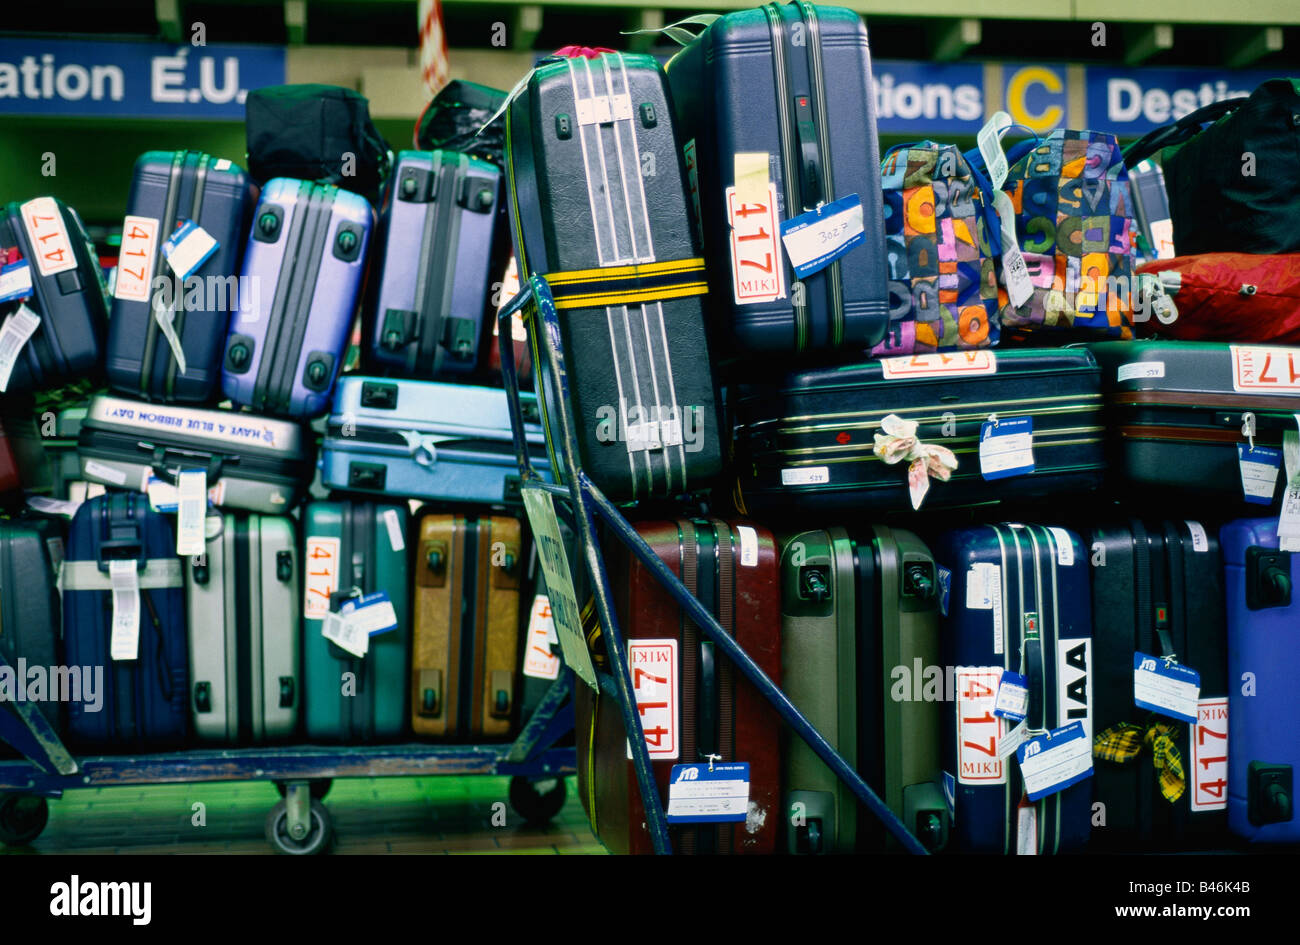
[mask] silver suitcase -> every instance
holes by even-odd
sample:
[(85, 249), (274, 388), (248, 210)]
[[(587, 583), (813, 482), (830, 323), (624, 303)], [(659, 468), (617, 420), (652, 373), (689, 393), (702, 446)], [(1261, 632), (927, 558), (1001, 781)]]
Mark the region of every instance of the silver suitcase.
[(301, 569), (293, 520), (287, 517), (225, 514), (220, 533), (208, 538), (206, 553), (188, 560), (186, 568), (192, 719), (199, 739), (229, 743), (257, 743), (290, 737), (296, 729), (301, 699), (299, 634)]

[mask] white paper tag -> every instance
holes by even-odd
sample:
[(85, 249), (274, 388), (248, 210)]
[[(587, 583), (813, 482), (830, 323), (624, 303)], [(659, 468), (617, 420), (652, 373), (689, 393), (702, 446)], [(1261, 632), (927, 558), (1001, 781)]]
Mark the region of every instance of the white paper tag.
[(1033, 428), (1032, 417), (1019, 417), (996, 422), (985, 421), (981, 428), (979, 455), (981, 474), (987, 480), (1004, 478), (1032, 473), (1035, 466), (1033, 454)]
[[(633, 692), (642, 724), (647, 750), (651, 760), (665, 760), (676, 759), (679, 753), (678, 736), (679, 699), (678, 640), (674, 638), (661, 639), (635, 639), (628, 642), (628, 663), (633, 685)], [(630, 743), (627, 748), (627, 758), (631, 758)]]
[(129, 301), (148, 302), (151, 290), (159, 227), (159, 221), (154, 218), (128, 216), (124, 219), (122, 240), (119, 250), (119, 259), (113, 293), (115, 298)]
[(993, 608), (993, 585), (999, 582), (1000, 566), (986, 562), (977, 562), (968, 569), (966, 589), (966, 609), (987, 609)]
[(391, 550), (395, 552), (401, 552), (405, 550), (405, 542), (398, 511), (390, 508), (383, 511), (382, 516), (386, 528)]
[(740, 552), (740, 565), (746, 567), (755, 567), (758, 563), (758, 543), (756, 531), (752, 526), (738, 525), (735, 530), (739, 540)]
[(186, 470), (180, 472), (177, 477), (177, 556), (184, 557), (203, 554), (206, 548), (205, 527), (207, 500), (206, 470)]
[(1194, 552), (1203, 553), (1208, 552), (1208, 537), (1205, 529), (1201, 523), (1189, 520), (1184, 522), (1189, 530), (1192, 539), (1193, 549)]
[(176, 362), (179, 373), (183, 375), (187, 372), (187, 364), (183, 345), (175, 329), (174, 322), (175, 313), (174, 300), (172, 304), (167, 304), (161, 296), (155, 298), (153, 306), (153, 317), (162, 332)]
[(741, 202), (734, 186), (726, 189), (725, 200), (728, 210), (728, 224), (731, 229), (730, 242), (734, 297), (736, 304), (754, 304), (786, 297), (785, 266), (779, 241), (780, 223), (777, 217), (777, 197), (775, 187), (769, 182), (767, 186), (767, 197), (762, 201)]
[(1140, 652), (1134, 652), (1134, 703), (1137, 707), (1151, 710), (1181, 721), (1195, 724), (1197, 718), (1200, 676), (1194, 669), (1180, 664), (1166, 662), (1163, 658)]
[(900, 380), (987, 375), (996, 374), (996, 357), (993, 351), (988, 349), (978, 349), (967, 351), (897, 356), (878, 360), (884, 380)]
[(1173, 226), (1171, 218), (1151, 221), (1149, 227), (1152, 241), (1157, 253), (1157, 259), (1170, 259), (1175, 258), (1176, 254), (1173, 238)]
[(1057, 553), (1058, 565), (1062, 567), (1071, 567), (1074, 563), (1074, 553), (1073, 544), (1070, 533), (1066, 529), (1058, 527), (1047, 527), (1054, 538), (1057, 546)]
[(1278, 547), (1283, 551), (1289, 551), (1294, 549), (1295, 543), (1300, 542), (1300, 485), (1290, 483), (1284, 493), (1277, 529), (1277, 533), (1281, 541), (1285, 542), (1286, 547)]
[(27, 497), (27, 504), (32, 508), (43, 513), (63, 516), (71, 518), (80, 506), (81, 502), (59, 500), (43, 496), (33, 495)]
[(41, 318), (25, 304), (20, 304), (17, 309), (9, 314), (0, 327), (0, 393), (5, 391), (21, 350), (41, 323)]
[(828, 484), (830, 481), (829, 468), (825, 466), (803, 467), (782, 468), (781, 473), (781, 481), (783, 486), (800, 485)]
[(1038, 813), (1036, 805), (1023, 800), (1017, 807), (1016, 845), (1016, 855), (1038, 855)]
[(1198, 700), (1197, 722), (1190, 732), (1192, 756), (1193, 788), (1189, 807), (1194, 811), (1227, 809), (1228, 751), (1228, 729), (1229, 707), (1227, 698), (1208, 698)]
[(359, 658), (365, 657), (368, 652), (370, 636), (363, 627), (353, 624), (336, 612), (327, 612), (323, 618), (321, 630), (323, 636), (351, 654)]
[(344, 601), (341, 606), (339, 612), (351, 630), (359, 630), (368, 636), (372, 636), (395, 630), (398, 622), (394, 606), (388, 594), (382, 590)]
[(1060, 791), (1092, 774), (1092, 744), (1082, 723), (1075, 722), (1027, 740), (1018, 751), (1017, 756), (1028, 799), (1034, 801)]
[(995, 701), (994, 714), (1014, 722), (1024, 721), (1027, 713), (1029, 697), (1027, 678), (1020, 674), (1006, 669), (1001, 678)]
[(1004, 722), (993, 714), (997, 688), (1003, 672), (1003, 667), (987, 667), (979, 668), (956, 667), (955, 674), (956, 716), (958, 723), (959, 760), (958, 781), (964, 784), (1002, 783), (1005, 778), (1005, 763), (998, 755), (998, 744)]
[(1029, 730), (1027, 722), (1021, 720), (1014, 728), (1002, 735), (999, 744), (997, 755), (1000, 760), (1008, 757), (1016, 752), (1027, 737)]
[(65, 548), (63, 540), (60, 536), (53, 536), (46, 539), (46, 546), (54, 572), (58, 575), (65, 557)]
[(334, 537), (308, 536), (305, 543), (305, 583), (304, 616), (308, 619), (323, 619), (330, 611), (330, 598), (338, 589), (340, 540)]
[(136, 560), (110, 560), (108, 564), (112, 586), (112, 625), (110, 641), (110, 656), (113, 661), (134, 660), (138, 658), (140, 604), (139, 593), (139, 579)]
[(1267, 505), (1272, 503), (1281, 466), (1281, 452), (1269, 447), (1257, 446), (1252, 449), (1246, 444), (1238, 444), (1239, 466), (1244, 496), (1248, 502)]
[(37, 266), (41, 275), (46, 277), (77, 267), (77, 261), (57, 202), (52, 197), (40, 197), (23, 204), (20, 210)]
[(127, 473), (121, 469), (101, 463), (92, 459), (83, 461), (82, 470), (85, 475), (94, 479), (103, 481), (113, 485), (122, 486), (127, 482)]
[(185, 219), (178, 228), (163, 244), (163, 254), (169, 265), (182, 282), (197, 270), (219, 247), (219, 242), (196, 223)]
[(994, 206), (1000, 218), (1001, 238), (1001, 252), (1003, 263), (1003, 275), (1011, 304), (1018, 308), (1030, 299), (1033, 293), (1033, 284), (1017, 240), (1015, 224), (1015, 212), (1009, 196), (1005, 192), (998, 190), (994, 198)]
[(735, 190), (738, 201), (743, 204), (755, 204), (762, 203), (768, 195), (770, 158), (769, 152), (739, 152), (734, 154), (733, 163)]
[(1001, 143), (1001, 135), (1015, 123), (1006, 111), (996, 111), (977, 133), (977, 145), (986, 166), (990, 182), (995, 191), (1000, 191), (1005, 183), (1009, 168)]
[(670, 772), (669, 799), (665, 813), (668, 823), (684, 823), (745, 822), (748, 813), (750, 792), (750, 767), (748, 763), (676, 764)]
[(551, 647), (552, 642), (558, 642), (548, 598), (543, 594), (537, 594), (533, 602), (527, 634), (525, 656), (523, 664), (523, 674), (530, 677), (551, 680), (558, 678), (561, 665), (561, 659), (553, 653)]
[(995, 656), (1004, 654), (1005, 642), (1001, 571), (997, 566), (993, 566), (995, 569), (993, 578), (990, 584), (990, 596), (992, 601), (993, 635), (993, 649)]
[(1122, 365), (1117, 370), (1117, 381), (1121, 383), (1135, 378), (1146, 379), (1156, 379), (1165, 377), (1165, 363), (1161, 361), (1147, 361), (1143, 362), (1134, 362)]
[(0, 303), (26, 299), (32, 294), (33, 286), (30, 264), (24, 258), (0, 268)]

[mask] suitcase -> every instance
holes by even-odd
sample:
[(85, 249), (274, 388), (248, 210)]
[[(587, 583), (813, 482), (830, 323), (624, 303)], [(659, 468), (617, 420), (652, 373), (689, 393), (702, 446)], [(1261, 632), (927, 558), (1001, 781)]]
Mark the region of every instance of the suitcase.
[[(889, 413), (919, 423), (917, 435), (923, 443), (943, 445), (954, 453), (959, 465), (948, 482), (932, 482), (924, 501), (927, 508), (1080, 492), (1098, 488), (1104, 468), (1099, 371), (1087, 351), (1073, 350), (991, 350), (907, 356), (789, 374), (777, 383), (739, 387), (734, 403), (736, 467), (745, 511), (780, 510), (795, 502), (802, 509), (910, 508), (907, 462), (888, 465), (873, 453), (873, 435)], [(993, 413), (1001, 420), (1032, 416), (1033, 473), (986, 481), (980, 473), (979, 446), (982, 425)]]
[[(75, 210), (53, 197), (40, 197), (21, 204), (11, 201), (0, 216), (0, 256), (29, 262), (33, 294), (23, 303), (41, 322), (18, 353), (4, 394), (59, 388), (86, 375), (99, 375), (107, 325), (107, 310), (103, 273), (96, 253)], [(0, 323), (20, 306), (12, 302), (0, 304)]]
[[(927, 548), (913, 533), (875, 525), (856, 533), (837, 527), (794, 534), (784, 544), (781, 560), (782, 650), (783, 692), (918, 838), (931, 850), (942, 849), (950, 826), (941, 783), (941, 703), (922, 699), (923, 673), (940, 665), (938, 587), (934, 562)], [(854, 794), (797, 735), (789, 734), (784, 755), (787, 849), (793, 853), (846, 853), (883, 847), (884, 830), (871, 814), (861, 809)]]
[(57, 412), (47, 411), (38, 418), (42, 449), (45, 455), (45, 467), (52, 497), (63, 500), (69, 499), (71, 483), (82, 480), (81, 461), (77, 451), (79, 431), (87, 411), (85, 406), (65, 408)]
[[(1140, 726), (1144, 733), (1156, 722), (1173, 727), (1169, 734), (1182, 759), (1185, 775), (1184, 793), (1172, 801), (1165, 798), (1153, 760), (1153, 745), (1142, 746), (1134, 759), (1119, 764), (1104, 757), (1095, 758), (1094, 800), (1104, 805), (1104, 824), (1096, 821), (1091, 841), (1104, 849), (1145, 852), (1221, 844), (1226, 837), (1226, 794), (1209, 767), (1195, 761), (1226, 710), (1228, 681), (1222, 558), (1216, 530), (1194, 521), (1133, 521), (1095, 525), (1084, 533), (1092, 564), (1093, 662), (1095, 669), (1094, 734), (1098, 736), (1123, 723)], [(1134, 706), (1134, 651), (1159, 657), (1169, 652), (1200, 674), (1199, 716), (1205, 718), (1210, 730), (1201, 734), (1193, 727)]]
[[(705, 268), (686, 209), (686, 191), (662, 70), (650, 56), (607, 53), (595, 58), (561, 59), (540, 65), (507, 111), (509, 204), (520, 273), (547, 275), (555, 295), (580, 461), (589, 478), (612, 500), (673, 496), (703, 488), (720, 472), (722, 463), (716, 395), (704, 319)], [(551, 409), (544, 399), (555, 390), (543, 384), (543, 421)], [(559, 433), (546, 421), (542, 427), (554, 443)]]
[[(738, 349), (783, 354), (825, 349), (865, 350), (882, 341), (890, 319), (876, 109), (866, 26), (857, 12), (840, 7), (797, 2), (733, 12), (716, 21), (668, 63), (667, 72), (688, 167), (699, 167), (691, 183), (710, 267), (711, 297)], [(860, 198), (865, 238), (837, 262), (802, 279), (802, 293), (796, 292), (797, 277), (778, 238), (781, 224), (825, 204), (855, 195)], [(761, 172), (770, 191), (765, 206), (737, 199), (736, 156), (742, 153), (763, 153)], [(751, 221), (764, 225), (749, 233)]]
[(945, 667), (955, 667), (950, 684), (945, 678), (944, 735), (945, 780), (954, 786), (953, 845), (962, 852), (1063, 854), (1081, 849), (1089, 839), (1093, 785), (1090, 777), (1032, 803), (1027, 803), (1018, 764), (1011, 756), (999, 762), (995, 750), (1012, 725), (990, 712), (1002, 670), (1008, 669), (1029, 677), (1030, 704), (1027, 722), (1035, 730), (1049, 730), (1080, 720), (1090, 743), (1093, 732), (1092, 626), (1088, 555), (1078, 535), (1063, 529), (1029, 525), (984, 525), (946, 532), (931, 547), (950, 583), (946, 617), (941, 623)]
[(1145, 242), (1144, 254), (1149, 259), (1164, 259), (1174, 257), (1173, 228), (1163, 172), (1159, 164), (1145, 159), (1129, 169), (1128, 173), (1135, 220), (1138, 227), (1138, 232)]
[[(5, 700), (19, 701), (28, 694), (15, 691), (21, 682), (25, 685), (28, 677), (26, 667), (39, 667), (51, 673), (66, 663), (62, 657), (60, 600), (45, 529), (24, 522), (0, 520), (0, 656), (13, 670)], [(67, 690), (47, 689), (42, 698), (32, 700), (46, 721), (62, 737), (66, 712), (65, 699), (76, 694), (80, 700), (93, 700), (94, 695), (78, 684), (74, 693), (69, 679)]]
[(401, 151), (380, 224), (374, 254), (377, 265), (364, 311), (366, 323), (363, 333), (369, 365), (377, 372), (421, 378), (471, 374), (479, 370), (485, 345), (484, 328), (495, 313), (490, 297), (492, 252), (496, 240), (501, 173), (493, 164), (451, 151)]
[[(304, 552), (303, 638), (306, 736), (309, 740), (357, 743), (396, 739), (405, 732), (408, 718), (406, 695), (410, 687), (410, 637), (408, 555), (406, 540), (408, 513), (405, 505), (379, 505), (369, 502), (323, 501), (307, 503), (303, 512)], [(322, 636), (322, 621), (327, 612), (338, 609), (349, 596), (387, 591), (397, 616), (397, 629), (372, 637), (367, 656), (359, 659)]]
[[(721, 763), (750, 763), (749, 807), (746, 822), (676, 826), (669, 829), (675, 853), (771, 853), (782, 830), (780, 804), (780, 721), (775, 711), (680, 611), (673, 599), (617, 540), (606, 544), (620, 628), (634, 650), (631, 667), (655, 778), (666, 806), (672, 766), (706, 762), (711, 754)], [(637, 523), (637, 532), (777, 685), (781, 684), (781, 654), (777, 552), (771, 532), (756, 526), (712, 520)], [(589, 687), (578, 685), (575, 700), (579, 793), (595, 832), (611, 853), (649, 853), (652, 849), (636, 778), (628, 759), (621, 713), (611, 694), (594, 695)], [(665, 683), (653, 682), (655, 674), (638, 673), (636, 647), (654, 672), (667, 662), (673, 693), (666, 708), (657, 700)]]
[(257, 299), (232, 314), (222, 370), (224, 394), (233, 401), (261, 413), (310, 418), (326, 411), (334, 381), (339, 370), (360, 296), (373, 213), (365, 198), (333, 186), (279, 178), (267, 182), (260, 195), (240, 277), (257, 288)]
[[(1295, 770), (1300, 764), (1300, 743), (1295, 720), (1300, 717), (1300, 691), (1294, 686), (1296, 653), (1300, 653), (1300, 554), (1278, 551), (1277, 522), (1274, 518), (1240, 519), (1223, 526), (1220, 535), (1225, 564), (1229, 688), (1227, 737), (1228, 821), (1233, 834), (1255, 843), (1300, 843), (1300, 820), (1295, 813)], [(1211, 756), (1222, 756), (1222, 743), (1213, 739), (1207, 748), (1218, 748)]]
[[(498, 388), (346, 375), (340, 379), (322, 448), (321, 467), (323, 484), (334, 489), (436, 500), (497, 504), (520, 501), (518, 467), (514, 451), (506, 392)], [(535, 398), (531, 393), (521, 392), (520, 398), (535, 469), (549, 479), (549, 466)]]
[(140, 402), (101, 394), (92, 399), (77, 437), (82, 479), (118, 488), (146, 490), (151, 478), (171, 482), (177, 470), (206, 469), (211, 503), (221, 507), (282, 515), (295, 506), (312, 478), (314, 445), (305, 429), (294, 422), (220, 410)]
[(222, 532), (207, 539), (206, 554), (190, 558), (185, 568), (189, 626), (191, 709), (195, 734), (204, 741), (237, 744), (261, 743), (289, 737), (295, 732), (301, 699), (299, 640), (301, 562), (292, 518), (227, 513), (221, 517)]
[(22, 481), (13, 448), (2, 424), (0, 424), (0, 494), (19, 490), (22, 486)]
[[(1244, 501), (1237, 446), (1250, 443), (1243, 433), (1247, 413), (1254, 415), (1254, 444), (1280, 449), (1284, 432), (1296, 430), (1296, 413), (1300, 411), (1300, 348), (1163, 341), (1090, 345), (1102, 369), (1113, 470), (1125, 485), (1149, 492)], [(1286, 483), (1280, 473), (1271, 493), (1259, 497), (1278, 503)], [(1267, 481), (1258, 490), (1267, 494)]]
[[(179, 747), (188, 732), (188, 654), (182, 561), (175, 555), (176, 541), (172, 525), (164, 515), (150, 510), (146, 496), (129, 492), (112, 492), (82, 503), (72, 520), (62, 576), (64, 645), (69, 666), (103, 667), (103, 704), (99, 712), (74, 702), (70, 706), (69, 734), (82, 746), (99, 750), (131, 750)], [(139, 587), (139, 634), (137, 660), (112, 660), (110, 645), (113, 622), (111, 560), (135, 561)]]
[(412, 725), (416, 735), (453, 739), (499, 739), (510, 734), (515, 707), (522, 543), (521, 522), (516, 518), (454, 514), (423, 514), (419, 520), (415, 567), (412, 687)]
[[(253, 201), (251, 184), (241, 167), (198, 151), (148, 151), (137, 160), (128, 201), (112, 305), (106, 365), (109, 384), (122, 393), (151, 400), (200, 404), (211, 401), (219, 388), (219, 372), (231, 311), (238, 309), (241, 294), (254, 291), (249, 284), (239, 285), (237, 279)], [(197, 225), (218, 243), (214, 250), (182, 283), (164, 255), (164, 244), (187, 220)], [(173, 329), (186, 361), (183, 373), (155, 312), (156, 302), (173, 303)]]

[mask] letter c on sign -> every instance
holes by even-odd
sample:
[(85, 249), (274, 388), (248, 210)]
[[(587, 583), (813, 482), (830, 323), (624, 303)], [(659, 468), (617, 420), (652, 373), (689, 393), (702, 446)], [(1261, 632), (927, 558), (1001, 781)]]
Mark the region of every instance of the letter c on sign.
[(1030, 66), (1016, 71), (1007, 84), (1006, 103), (1008, 111), (1016, 122), (1024, 125), (1036, 132), (1047, 132), (1060, 125), (1064, 114), (1061, 107), (1053, 105), (1034, 115), (1027, 110), (1026, 99), (1028, 89), (1034, 85), (1042, 86), (1051, 94), (1060, 94), (1063, 90), (1062, 81), (1056, 73), (1044, 67)]

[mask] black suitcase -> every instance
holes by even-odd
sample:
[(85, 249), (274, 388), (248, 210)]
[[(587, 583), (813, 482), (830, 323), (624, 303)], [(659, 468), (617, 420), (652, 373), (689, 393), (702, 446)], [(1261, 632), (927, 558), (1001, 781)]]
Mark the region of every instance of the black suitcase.
[[(23, 304), (42, 320), (19, 353), (4, 394), (59, 388), (86, 375), (97, 375), (104, 348), (107, 314), (103, 276), (97, 255), (76, 212), (54, 197), (39, 197), (24, 203), (10, 202), (0, 216), (0, 254), (11, 257), (15, 254), (30, 264), (32, 294)], [(20, 303), (0, 304), (0, 321), (18, 308)]]
[[(918, 423), (919, 440), (949, 448), (959, 463), (949, 482), (932, 482), (923, 507), (969, 505), (1093, 490), (1100, 485), (1104, 466), (1099, 369), (1084, 349), (983, 351), (908, 356), (790, 374), (774, 384), (740, 386), (734, 404), (734, 448), (740, 495), (747, 515), (762, 509), (790, 508), (910, 508), (907, 461), (888, 466), (873, 453), (874, 436), (889, 413)], [(985, 481), (979, 469), (980, 426), (994, 413), (999, 421), (1032, 416), (1033, 473)]]
[[(1123, 761), (1095, 757), (1094, 801), (1105, 805), (1091, 837), (1101, 848), (1150, 851), (1222, 844), (1227, 838), (1226, 785), (1214, 783), (1216, 767), (1202, 761), (1215, 753), (1202, 750), (1214, 746), (1213, 734), (1134, 706), (1134, 651), (1158, 657), (1170, 653), (1200, 673), (1199, 714), (1222, 713), (1215, 730), (1227, 731), (1227, 643), (1223, 564), (1216, 527), (1189, 521), (1145, 522), (1135, 519), (1126, 523), (1095, 525), (1085, 534), (1091, 558), (1094, 625), (1094, 735), (1099, 737), (1123, 724), (1139, 726), (1141, 733), (1130, 733), (1141, 749), (1134, 759)], [(1185, 790), (1172, 801), (1163, 796), (1153, 758), (1153, 745), (1142, 745), (1146, 731), (1154, 724), (1166, 724), (1185, 771)]]
[[(9, 682), (17, 686), (19, 677), (26, 682), (22, 669), (38, 667), (50, 675), (62, 664), (60, 601), (55, 582), (55, 564), (52, 560), (50, 543), (58, 539), (53, 523), (34, 524), (14, 521), (0, 521), (0, 656), (19, 675)], [(65, 713), (64, 703), (57, 694), (47, 689), (43, 699), (32, 701), (57, 733), (62, 733)], [(18, 666), (19, 658), (25, 661), (25, 667)], [(48, 681), (55, 685), (55, 676)]]
[[(507, 113), (509, 203), (516, 255), (522, 272), (546, 274), (555, 294), (581, 460), (588, 475), (612, 499), (635, 499), (684, 493), (706, 486), (722, 469), (715, 391), (703, 314), (704, 269), (686, 207), (686, 188), (662, 71), (652, 57), (607, 53), (599, 57), (551, 60), (538, 67)], [(542, 409), (546, 417), (548, 388), (543, 384)], [(553, 440), (552, 424), (543, 423)]]
[[(135, 165), (112, 304), (106, 371), (112, 387), (129, 395), (170, 402), (205, 403), (213, 398), (219, 385), (219, 372), (231, 310), (237, 307), (240, 292), (252, 292), (237, 281), (252, 205), (252, 189), (244, 171), (230, 162), (197, 151), (149, 152), (142, 155)], [(182, 284), (164, 256), (163, 245), (184, 220), (196, 223), (219, 244)], [(174, 302), (173, 326), (186, 363), (183, 374), (154, 312), (155, 295), (163, 279), (169, 286), (158, 298)]]
[[(711, 275), (711, 299), (727, 325), (720, 337), (734, 336), (737, 348), (781, 354), (831, 348), (864, 350), (883, 340), (888, 321), (888, 288), (874, 91), (866, 28), (860, 15), (846, 8), (794, 2), (730, 13), (715, 22), (666, 66), (683, 144), (698, 169), (698, 181), (692, 181)], [(778, 230), (780, 223), (852, 194), (860, 197), (865, 239), (837, 262), (804, 278), (799, 291)], [(766, 178), (775, 192), (776, 205), (728, 207), (729, 193), (736, 184), (735, 156), (740, 153), (767, 154)], [(757, 219), (769, 224), (752, 232), (741, 232)]]

